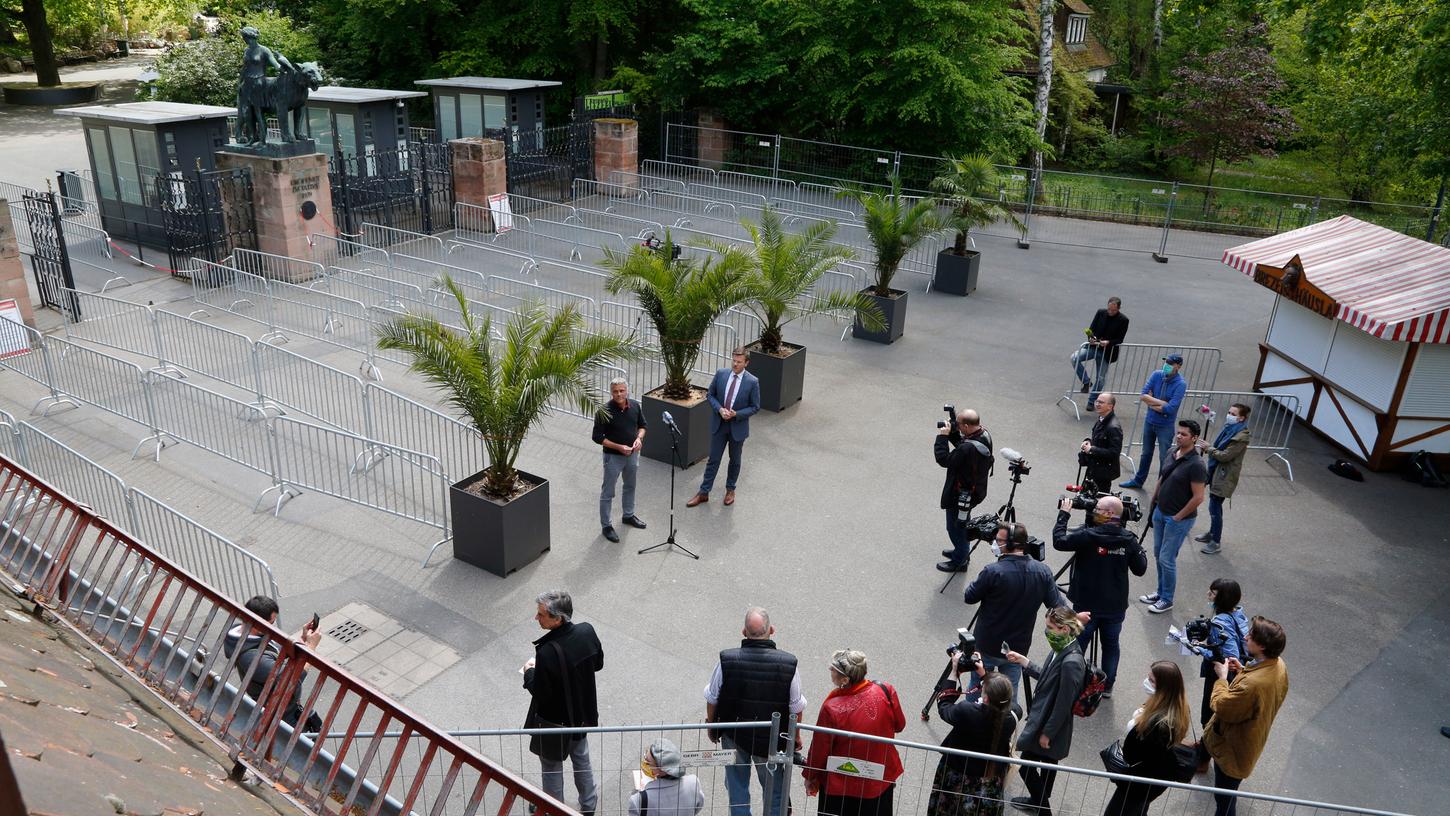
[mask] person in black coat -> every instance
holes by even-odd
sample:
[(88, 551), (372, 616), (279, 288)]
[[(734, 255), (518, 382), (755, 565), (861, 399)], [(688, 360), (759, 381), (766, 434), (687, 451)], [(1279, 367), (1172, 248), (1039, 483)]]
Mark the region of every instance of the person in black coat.
[[(538, 595), (535, 619), (547, 633), (534, 642), (536, 653), (523, 665), (524, 687), (530, 692), (531, 701), (524, 728), (592, 727), (599, 725), (594, 675), (604, 667), (602, 647), (590, 623), (572, 623), (573, 608), (571, 595), (563, 590), (552, 590)], [(564, 802), (563, 760), (570, 757), (581, 813), (592, 814), (597, 802), (597, 790), (590, 761), (587, 737), (576, 735), (536, 735), (530, 738), (529, 750), (540, 757), (544, 790)]]
[(958, 494), (969, 493), (971, 508), (985, 500), (992, 463), (992, 440), (989, 433), (981, 426), (979, 414), (975, 410), (965, 409), (958, 412), (954, 426), (940, 428), (934, 443), (934, 459), (946, 472), (939, 506), (945, 511), (946, 529), (952, 548), (941, 553), (949, 559), (938, 564), (937, 569), (947, 573), (967, 570), (971, 542), (959, 514)]
[(1114, 495), (1103, 495), (1098, 499), (1089, 524), (1069, 529), (1071, 499), (1062, 499), (1053, 533), (1053, 549), (1073, 553), (1068, 596), (1076, 611), (1092, 613), (1079, 638), (1079, 644), (1086, 652), (1095, 632), (1100, 634), (1102, 647), (1102, 668), (1106, 676), (1106, 696), (1110, 696), (1115, 682), (1120, 654), (1119, 640), (1129, 604), (1129, 572), (1137, 576), (1144, 576), (1148, 563), (1146, 552), (1135, 535), (1121, 526), (1122, 500)]
[[(1082, 384), (1082, 391), (1089, 393), (1089, 408), (1106, 381), (1109, 366), (1117, 361), (1119, 347), (1125, 339), (1129, 324), (1129, 318), (1120, 311), (1121, 301), (1117, 296), (1109, 298), (1106, 308), (1097, 310), (1087, 332), (1088, 338), (1070, 359), (1077, 378)], [(1095, 377), (1090, 382), (1083, 363), (1091, 359), (1095, 364)]]
[[(1002, 673), (987, 671), (978, 655), (974, 655), (979, 686), (975, 693), (965, 693), (960, 685), (957, 658), (953, 653), (948, 677), (939, 684), (937, 701), (939, 717), (953, 727), (941, 745), (945, 748), (1010, 757), (1012, 740), (1018, 719), (1013, 710), (1013, 685)], [(1003, 811), (1003, 794), (1008, 766), (1004, 763), (944, 754), (940, 759), (934, 776), (927, 810), (928, 816), (995, 816)]]
[[(1135, 713), (1122, 740), (1122, 753), (1132, 775), (1155, 779), (1174, 780), (1178, 769), (1174, 748), (1183, 740), (1189, 729), (1189, 707), (1181, 671), (1175, 662), (1166, 660), (1153, 663), (1144, 685), (1150, 696)], [(1166, 786), (1116, 781), (1114, 790), (1103, 816), (1146, 816), (1150, 803), (1166, 790)]]
[(1090, 437), (1083, 442), (1080, 449), (1079, 462), (1085, 469), (1084, 478), (1094, 482), (1099, 491), (1108, 491), (1120, 475), (1120, 459), (1123, 443), (1123, 432), (1115, 412), (1116, 398), (1113, 394), (1105, 392), (1098, 395), (1092, 406), (1098, 417), (1090, 433)]

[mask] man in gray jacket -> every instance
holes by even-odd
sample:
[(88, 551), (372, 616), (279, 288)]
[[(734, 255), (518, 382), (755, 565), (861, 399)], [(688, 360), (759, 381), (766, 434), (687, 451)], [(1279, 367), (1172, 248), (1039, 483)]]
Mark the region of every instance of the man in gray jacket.
[[(1023, 667), (1026, 674), (1038, 681), (1037, 689), (1017, 744), (1021, 759), (1055, 765), (1069, 754), (1073, 725), (1073, 706), (1083, 688), (1086, 675), (1086, 661), (1077, 640), (1084, 626), (1070, 607), (1060, 606), (1049, 610), (1045, 617), (1045, 636), (1053, 652), (1040, 667), (1018, 652), (1009, 652), (1006, 659)], [(1019, 771), (1030, 796), (1012, 798), (1013, 807), (1043, 816), (1051, 816), (1049, 803), (1056, 772), (1023, 765)]]

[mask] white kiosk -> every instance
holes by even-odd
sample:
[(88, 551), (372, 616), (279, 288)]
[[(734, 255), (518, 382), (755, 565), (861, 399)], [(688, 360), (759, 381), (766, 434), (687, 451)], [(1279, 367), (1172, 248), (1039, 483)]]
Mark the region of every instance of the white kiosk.
[(1347, 216), (1339, 217), (1226, 250), (1221, 261), (1277, 293), (1253, 386), (1258, 390), (1293, 393), (1300, 397), (1299, 417), (1309, 426), (1375, 470), (1392, 469), (1417, 450), (1450, 455), (1450, 249)]

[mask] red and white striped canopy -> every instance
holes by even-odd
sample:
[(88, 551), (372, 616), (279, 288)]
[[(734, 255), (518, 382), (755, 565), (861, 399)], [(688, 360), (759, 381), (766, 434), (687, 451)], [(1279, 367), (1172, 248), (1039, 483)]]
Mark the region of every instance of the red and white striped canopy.
[(1222, 262), (1252, 277), (1259, 263), (1281, 268), (1296, 254), (1300, 256), (1306, 278), (1338, 303), (1337, 318), (1377, 337), (1392, 340), (1450, 344), (1450, 249), (1344, 215), (1336, 218), (1225, 250)]

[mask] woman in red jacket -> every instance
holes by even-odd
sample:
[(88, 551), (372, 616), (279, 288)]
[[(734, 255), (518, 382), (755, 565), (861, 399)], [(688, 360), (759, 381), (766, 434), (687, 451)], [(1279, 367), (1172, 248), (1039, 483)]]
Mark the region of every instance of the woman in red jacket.
[[(819, 816), (891, 816), (893, 808), (894, 782), (904, 770), (894, 745), (832, 734), (816, 733), (812, 739), (804, 773), (808, 795), (822, 794), (818, 809)], [(904, 730), (906, 719), (895, 689), (890, 685), (866, 680), (867, 662), (864, 653), (848, 649), (834, 652), (829, 665), (834, 688), (823, 702), (816, 721), (818, 726), (882, 737), (892, 737)]]

